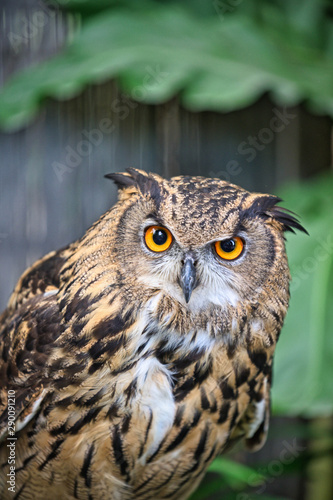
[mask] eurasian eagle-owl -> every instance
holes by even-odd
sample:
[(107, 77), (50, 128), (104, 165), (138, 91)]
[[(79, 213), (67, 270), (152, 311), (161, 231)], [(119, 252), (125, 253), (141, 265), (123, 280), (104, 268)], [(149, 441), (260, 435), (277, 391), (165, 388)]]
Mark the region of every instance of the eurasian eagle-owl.
[[(119, 201), (76, 242), (39, 260), (21, 277), (1, 318), (1, 420), (4, 439), (0, 453), (0, 498), (39, 499), (186, 499), (197, 486), (213, 459), (241, 437), (252, 450), (263, 445), (268, 426), (272, 361), (275, 347), (288, 306), (290, 277), (284, 243), (284, 230), (303, 229), (292, 214), (276, 205), (280, 200), (274, 196), (252, 193), (221, 180), (201, 177), (175, 177), (168, 181), (155, 174), (128, 168), (127, 173), (107, 175), (119, 185)], [(8, 446), (15, 431), (15, 494), (10, 488), (11, 469)], [(14, 411), (16, 428), (8, 423)]]

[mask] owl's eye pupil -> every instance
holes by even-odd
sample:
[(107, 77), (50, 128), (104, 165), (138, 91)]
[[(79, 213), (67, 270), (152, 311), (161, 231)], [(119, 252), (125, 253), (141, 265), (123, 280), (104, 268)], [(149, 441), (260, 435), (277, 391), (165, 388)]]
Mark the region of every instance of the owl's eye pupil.
[(232, 261), (238, 258), (242, 254), (244, 246), (244, 240), (236, 235), (235, 237), (215, 242), (214, 247), (215, 247), (215, 251), (218, 256), (225, 261)]
[(145, 243), (149, 250), (153, 252), (163, 252), (169, 249), (173, 241), (172, 235), (170, 231), (162, 226), (156, 226), (151, 226), (146, 228), (144, 238)]
[(156, 231), (155, 229), (153, 236), (153, 240), (156, 245), (164, 245), (166, 242), (168, 238), (167, 232), (161, 229), (157, 229)]
[(235, 240), (233, 239), (228, 239), (230, 240), (225, 240), (220, 242), (220, 246), (223, 252), (229, 253), (235, 250), (236, 244)]

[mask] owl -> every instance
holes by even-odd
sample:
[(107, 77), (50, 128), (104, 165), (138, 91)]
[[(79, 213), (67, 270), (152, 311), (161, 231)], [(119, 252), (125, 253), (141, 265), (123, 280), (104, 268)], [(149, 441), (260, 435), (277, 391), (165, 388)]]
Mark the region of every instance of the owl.
[(242, 438), (248, 448), (255, 450), (263, 445), (268, 428), (273, 354), (288, 307), (290, 277), (284, 243), (284, 232), (304, 229), (289, 211), (277, 206), (281, 199), (271, 195), (252, 193), (222, 180), (199, 177), (181, 176), (166, 180), (160, 176), (131, 168), (124, 173), (106, 175), (118, 185), (120, 199), (77, 241), (42, 258), (22, 275), (1, 318), (0, 341), (0, 408), (2, 440), (0, 451), (0, 498), (78, 500), (187, 499), (200, 482), (212, 460)]

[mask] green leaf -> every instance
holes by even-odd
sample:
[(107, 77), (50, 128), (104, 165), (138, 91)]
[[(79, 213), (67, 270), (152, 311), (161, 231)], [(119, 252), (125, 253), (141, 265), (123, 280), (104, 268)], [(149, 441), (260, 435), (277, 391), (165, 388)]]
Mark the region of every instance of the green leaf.
[(218, 457), (213, 462), (208, 469), (208, 473), (218, 474), (221, 477), (213, 477), (210, 481), (205, 480), (198, 490), (192, 495), (191, 500), (201, 500), (214, 493), (218, 492), (222, 489), (227, 487), (239, 491), (250, 486), (261, 486), (265, 481), (265, 477), (257, 472), (257, 471), (245, 465), (236, 462), (227, 458)]
[(265, 477), (253, 469), (247, 466), (233, 461), (227, 458), (219, 457), (213, 461), (211, 465), (208, 470), (210, 472), (215, 472), (220, 474), (224, 478), (226, 483), (233, 488), (240, 488), (251, 485), (256, 485), (257, 486), (261, 484), (265, 481)]
[(212, 480), (202, 485), (195, 491), (190, 498), (190, 500), (204, 500), (209, 497), (215, 493), (220, 492), (221, 489), (223, 485), (223, 480), (219, 479)]
[(85, 86), (115, 78), (122, 89), (135, 100), (147, 103), (161, 103), (178, 94), (183, 105), (192, 110), (213, 110), (228, 111), (249, 105), (268, 90), (276, 100), (291, 105), (306, 99), (314, 109), (333, 115), (333, 105), (332, 24), (321, 3), (307, 2), (307, 9), (294, 0), (290, 3), (302, 13), (301, 20), (287, 12), (280, 2), (243, 3), (225, 15), (222, 2), (216, 2), (207, 7), (201, 1), (163, 2), (148, 0), (143, 2), (123, 1), (59, 0), (65, 7), (84, 12), (82, 27), (63, 51), (53, 58), (14, 76), (4, 87), (0, 95), (0, 125), (8, 129), (15, 129), (26, 124), (34, 116), (45, 99), (50, 96), (65, 100), (82, 91)]
[(285, 324), (276, 350), (272, 398), (274, 412), (292, 415), (302, 415), (310, 417), (333, 414), (333, 391), (332, 387), (333, 373), (333, 247), (333, 176), (328, 176), (313, 182), (287, 189), (280, 194), (284, 200), (284, 205), (302, 216), (302, 222), (311, 236), (300, 234), (288, 236), (287, 250), (292, 277), (290, 306)]

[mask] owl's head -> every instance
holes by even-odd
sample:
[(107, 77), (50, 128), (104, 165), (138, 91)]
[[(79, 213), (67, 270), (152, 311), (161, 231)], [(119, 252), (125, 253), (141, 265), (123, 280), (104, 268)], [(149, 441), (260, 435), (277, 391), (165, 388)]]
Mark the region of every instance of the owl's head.
[(105, 176), (115, 181), (119, 189), (119, 199), (117, 211), (119, 217), (114, 242), (114, 249), (122, 279), (132, 284), (134, 292), (145, 290), (147, 294), (160, 292), (190, 311), (201, 310), (211, 306), (223, 307), (227, 305), (235, 306), (239, 302), (258, 300), (263, 290), (269, 290), (274, 295), (278, 289), (288, 296), (289, 274), (284, 244), (284, 231), (305, 230), (288, 210), (276, 206), (281, 200), (275, 196), (265, 194), (251, 193), (237, 186), (221, 180), (198, 177), (178, 176), (168, 181), (155, 174), (150, 174), (134, 169), (128, 169), (126, 173), (109, 174)]

